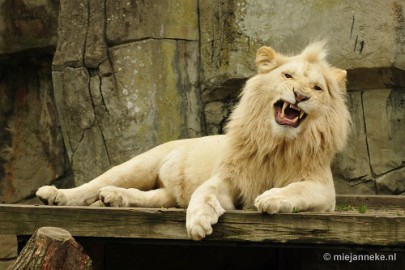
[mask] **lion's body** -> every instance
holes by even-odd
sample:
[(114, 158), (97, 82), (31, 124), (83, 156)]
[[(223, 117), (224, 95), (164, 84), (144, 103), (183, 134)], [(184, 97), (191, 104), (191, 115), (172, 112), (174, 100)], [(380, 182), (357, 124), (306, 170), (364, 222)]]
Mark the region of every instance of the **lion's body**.
[(333, 211), (335, 204), (335, 193), (330, 166), (335, 153), (343, 148), (347, 135), (350, 118), (345, 103), (345, 84), (346, 72), (329, 66), (325, 61), (321, 43), (309, 47), (298, 56), (290, 57), (276, 54), (272, 49), (265, 47), (259, 49), (256, 60), (260, 73), (248, 81), (242, 93), (240, 102), (233, 112), (225, 135), (211, 136), (169, 142), (156, 147), (122, 164), (111, 169), (89, 183), (73, 189), (59, 190), (54, 187), (43, 187), (37, 192), (38, 196), (50, 204), (65, 205), (90, 205), (99, 199), (107, 206), (187, 207), (187, 227), (190, 238), (201, 239), (212, 232), (212, 226), (225, 209), (233, 209), (240, 204), (246, 207), (255, 207), (260, 211), (270, 213), (299, 211)]

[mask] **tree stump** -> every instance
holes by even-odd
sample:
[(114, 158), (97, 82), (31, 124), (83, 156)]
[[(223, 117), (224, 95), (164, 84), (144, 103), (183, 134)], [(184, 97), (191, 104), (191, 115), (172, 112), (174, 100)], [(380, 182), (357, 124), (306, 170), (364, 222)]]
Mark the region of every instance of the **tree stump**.
[(9, 266), (8, 270), (27, 269), (38, 269), (47, 270), (62, 269), (71, 270), (92, 269), (92, 262), (88, 255), (84, 253), (82, 246), (77, 243), (69, 232), (63, 229), (55, 227), (40, 227), (29, 240), (24, 248), (19, 255), (14, 263)]

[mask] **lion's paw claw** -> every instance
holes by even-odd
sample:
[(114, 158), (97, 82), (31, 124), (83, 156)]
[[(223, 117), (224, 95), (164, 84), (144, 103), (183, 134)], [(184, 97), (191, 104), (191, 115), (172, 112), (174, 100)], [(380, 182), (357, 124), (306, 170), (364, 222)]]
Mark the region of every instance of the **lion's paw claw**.
[(289, 213), (293, 212), (294, 207), (290, 200), (287, 199), (280, 195), (277, 195), (273, 194), (272, 190), (270, 190), (265, 192), (257, 197), (254, 204), (258, 211), (260, 212), (264, 212), (269, 214), (282, 213)]
[(100, 201), (105, 205), (103, 206), (114, 207), (123, 207), (127, 206), (126, 200), (124, 198), (121, 191), (117, 187), (111, 186), (106, 186), (108, 187), (104, 187), (99, 190), (99, 197)]
[(66, 205), (68, 204), (68, 200), (64, 193), (63, 192), (59, 190), (54, 186), (43, 186), (37, 190), (36, 195), (45, 205)]

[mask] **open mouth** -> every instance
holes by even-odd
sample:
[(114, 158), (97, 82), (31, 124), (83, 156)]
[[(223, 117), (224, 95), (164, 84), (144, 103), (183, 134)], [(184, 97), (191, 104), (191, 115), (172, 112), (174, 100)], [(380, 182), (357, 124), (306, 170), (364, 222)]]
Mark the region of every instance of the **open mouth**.
[(295, 128), (299, 126), (300, 124), (305, 118), (307, 114), (297, 106), (288, 102), (281, 100), (280, 100), (274, 104), (275, 114), (275, 118), (276, 122), (280, 125), (287, 125)]

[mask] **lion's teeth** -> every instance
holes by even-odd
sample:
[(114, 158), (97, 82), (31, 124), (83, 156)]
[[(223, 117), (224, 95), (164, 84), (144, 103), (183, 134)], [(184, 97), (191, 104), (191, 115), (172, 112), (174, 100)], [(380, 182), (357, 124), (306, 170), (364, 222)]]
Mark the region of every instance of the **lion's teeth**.
[(301, 119), (304, 115), (304, 111), (301, 110), (300, 112), (299, 119)]
[(293, 119), (293, 123), (296, 123), (298, 120), (298, 116)]
[(301, 109), (295, 105), (291, 104), (290, 103), (289, 108), (293, 109), (297, 111), (301, 111)]
[(286, 108), (287, 108), (288, 104), (287, 102), (284, 102), (282, 109), (283, 113)]
[(286, 109), (288, 105), (287, 102), (284, 102), (281, 113), (281, 117), (284, 118), (285, 116), (285, 109)]

